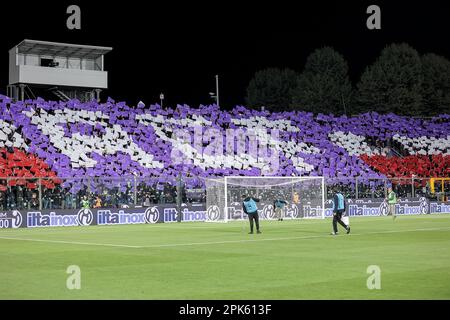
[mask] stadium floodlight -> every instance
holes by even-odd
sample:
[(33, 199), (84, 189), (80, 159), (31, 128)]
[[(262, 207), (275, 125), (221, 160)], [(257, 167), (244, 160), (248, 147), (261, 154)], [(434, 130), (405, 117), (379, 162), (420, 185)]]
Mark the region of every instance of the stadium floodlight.
[(162, 92), (160, 95), (160, 101), (161, 105), (160, 103), (162, 109), (163, 105), (164, 95)]
[(284, 177), (262, 176), (226, 176), (228, 177), (210, 178), (205, 178), (206, 196), (206, 221), (211, 222), (226, 222), (239, 219), (244, 219), (247, 217), (242, 212), (242, 204), (243, 196), (253, 196), (260, 199), (258, 206), (261, 219), (275, 220), (273, 202), (277, 199), (281, 199), (288, 202), (285, 215), (288, 218), (294, 219), (305, 218), (325, 218), (325, 189), (324, 178), (315, 176), (307, 177)]
[(215, 76), (216, 80), (216, 99), (217, 105), (220, 109), (219, 100), (219, 76), (217, 75)]

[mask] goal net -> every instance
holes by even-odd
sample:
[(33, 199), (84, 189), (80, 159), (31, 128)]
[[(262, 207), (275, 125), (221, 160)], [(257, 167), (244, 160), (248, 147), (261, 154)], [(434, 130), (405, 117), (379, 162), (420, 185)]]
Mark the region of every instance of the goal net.
[(312, 218), (325, 218), (325, 189), (323, 177), (278, 177), (250, 176), (246, 177), (240, 176), (230, 176), (226, 177), (205, 179), (206, 195), (206, 221), (213, 222), (227, 222), (231, 220), (246, 219), (247, 217), (242, 208), (242, 203), (245, 196), (251, 196), (261, 200), (257, 203), (260, 219), (266, 219), (270, 220), (277, 219), (274, 207), (274, 201), (279, 199), (288, 202), (282, 209), (284, 218), (289, 219)]

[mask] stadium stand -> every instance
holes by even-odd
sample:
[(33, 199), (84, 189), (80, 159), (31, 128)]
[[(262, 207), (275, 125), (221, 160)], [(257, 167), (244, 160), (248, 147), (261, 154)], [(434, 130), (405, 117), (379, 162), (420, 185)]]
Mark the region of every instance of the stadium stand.
[[(66, 102), (45, 101), (41, 99), (13, 102), (10, 98), (0, 95), (0, 174), (3, 186), (13, 187), (20, 177), (26, 178), (39, 177), (46, 178), (42, 186), (46, 189), (62, 188), (75, 194), (88, 187), (93, 192), (99, 192), (99, 180), (104, 188), (116, 187), (123, 193), (129, 192), (132, 181), (142, 186), (143, 198), (159, 198), (154, 189), (167, 194), (167, 184), (173, 187), (179, 174), (186, 178), (186, 188), (202, 187), (202, 177), (229, 175), (260, 175), (267, 164), (267, 158), (238, 153), (230, 154), (225, 151), (233, 142), (214, 139), (232, 129), (239, 129), (238, 134), (255, 132), (259, 140), (266, 141), (276, 149), (281, 164), (276, 174), (281, 176), (304, 175), (325, 176), (329, 185), (339, 184), (352, 185), (354, 177), (364, 185), (376, 185), (377, 179), (443, 176), (448, 176), (450, 172), (450, 116), (444, 115), (429, 119), (419, 119), (388, 114), (367, 113), (355, 116), (339, 116), (298, 112), (286, 112), (274, 113), (252, 110), (239, 106), (230, 111), (219, 110), (215, 105), (193, 108), (180, 104), (174, 109), (140, 103), (135, 108), (108, 98), (106, 103), (70, 101)], [(220, 144), (223, 154), (208, 154), (208, 141)], [(397, 148), (404, 157), (396, 157), (392, 151)], [(204, 140), (194, 141), (200, 132)], [(249, 148), (248, 142), (237, 147)], [(23, 185), (30, 188), (36, 184)]]
[(381, 156), (369, 156), (365, 154), (360, 156), (364, 161), (385, 175), (390, 178), (409, 178), (413, 175), (424, 178), (429, 177), (445, 177), (450, 175), (450, 157), (441, 154), (435, 155), (412, 155), (401, 158), (398, 157), (388, 158)]

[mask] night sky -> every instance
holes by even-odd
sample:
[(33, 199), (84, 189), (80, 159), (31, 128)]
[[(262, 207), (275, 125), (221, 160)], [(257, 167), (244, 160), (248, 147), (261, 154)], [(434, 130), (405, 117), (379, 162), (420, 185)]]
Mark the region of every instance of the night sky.
[[(111, 96), (117, 101), (126, 101), (133, 105), (141, 100), (148, 104), (159, 102), (159, 92), (165, 93), (165, 105), (188, 104), (194, 106), (213, 102), (208, 93), (215, 90), (215, 75), (219, 73), (221, 106), (227, 109), (244, 102), (246, 88), (255, 71), (268, 67), (288, 67), (300, 72), (308, 56), (314, 49), (330, 45), (343, 54), (349, 64), (351, 80), (355, 83), (366, 66), (374, 61), (384, 47), (394, 42), (407, 42), (421, 53), (433, 52), (450, 58), (450, 6), (447, 1), (422, 1), (420, 5), (409, 1), (354, 1), (339, 1), (333, 2), (311, 1), (314, 5), (299, 1), (281, 2), (212, 1), (208, 3), (188, 1), (179, 2), (169, 1), (157, 4), (153, 1), (123, 1), (109, 2), (72, 0), (68, 1), (42, 1), (35, 3), (28, 1), (14, 1), (9, 4), (2, 2), (1, 9), (0, 27), (2, 31), (0, 75), (0, 93), (5, 93), (8, 79), (8, 50), (25, 38), (29, 39), (106, 46), (113, 46), (113, 51), (105, 56), (106, 69), (109, 73), (109, 89), (103, 97)], [(367, 8), (371, 3), (381, 6), (382, 30), (368, 30), (366, 26)], [(66, 7), (75, 3), (81, 7), (81, 30), (68, 30), (66, 26)]]

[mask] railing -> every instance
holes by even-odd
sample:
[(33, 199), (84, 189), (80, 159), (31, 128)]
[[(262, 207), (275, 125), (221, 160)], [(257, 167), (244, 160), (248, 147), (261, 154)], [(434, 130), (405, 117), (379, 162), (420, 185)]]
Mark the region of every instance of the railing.
[(31, 99), (36, 100), (36, 97), (31, 88), (27, 85), (26, 84), (24, 88), (26, 88), (24, 89), (28, 91), (28, 95)]
[[(118, 177), (98, 178), (88, 177), (66, 178), (32, 178), (0, 177), (0, 210), (29, 209), (43, 210), (50, 209), (77, 209), (83, 207), (83, 201), (87, 201), (90, 208), (103, 207), (120, 208), (136, 206), (149, 206), (160, 204), (203, 203), (206, 199), (206, 192), (199, 183), (199, 179), (189, 177), (169, 178), (157, 177), (145, 178), (134, 176), (130, 177)], [(433, 199), (437, 197), (450, 195), (450, 182), (446, 185), (444, 194), (440, 193), (431, 194), (429, 186), (429, 178), (387, 179), (345, 178), (341, 179), (326, 179), (325, 185), (327, 198), (332, 198), (337, 189), (342, 191), (347, 198), (362, 199), (375, 199), (386, 198), (389, 186), (393, 188), (399, 198), (406, 198), (425, 197)]]
[(395, 149), (397, 148), (391, 147), (390, 151), (393, 153), (394, 153), (395, 156), (402, 158), (404, 157), (400, 152)]
[[(423, 197), (432, 198), (440, 195), (437, 193), (432, 195), (430, 188), (430, 178), (419, 178), (414, 177), (410, 178), (373, 179), (356, 178), (338, 179), (333, 179), (331, 183), (327, 183), (327, 196), (331, 197), (338, 188), (349, 198), (362, 199), (372, 198), (370, 199), (386, 198), (390, 186), (396, 193), (398, 197), (405, 198), (410, 198)], [(449, 193), (450, 186), (447, 186), (447, 193)]]

